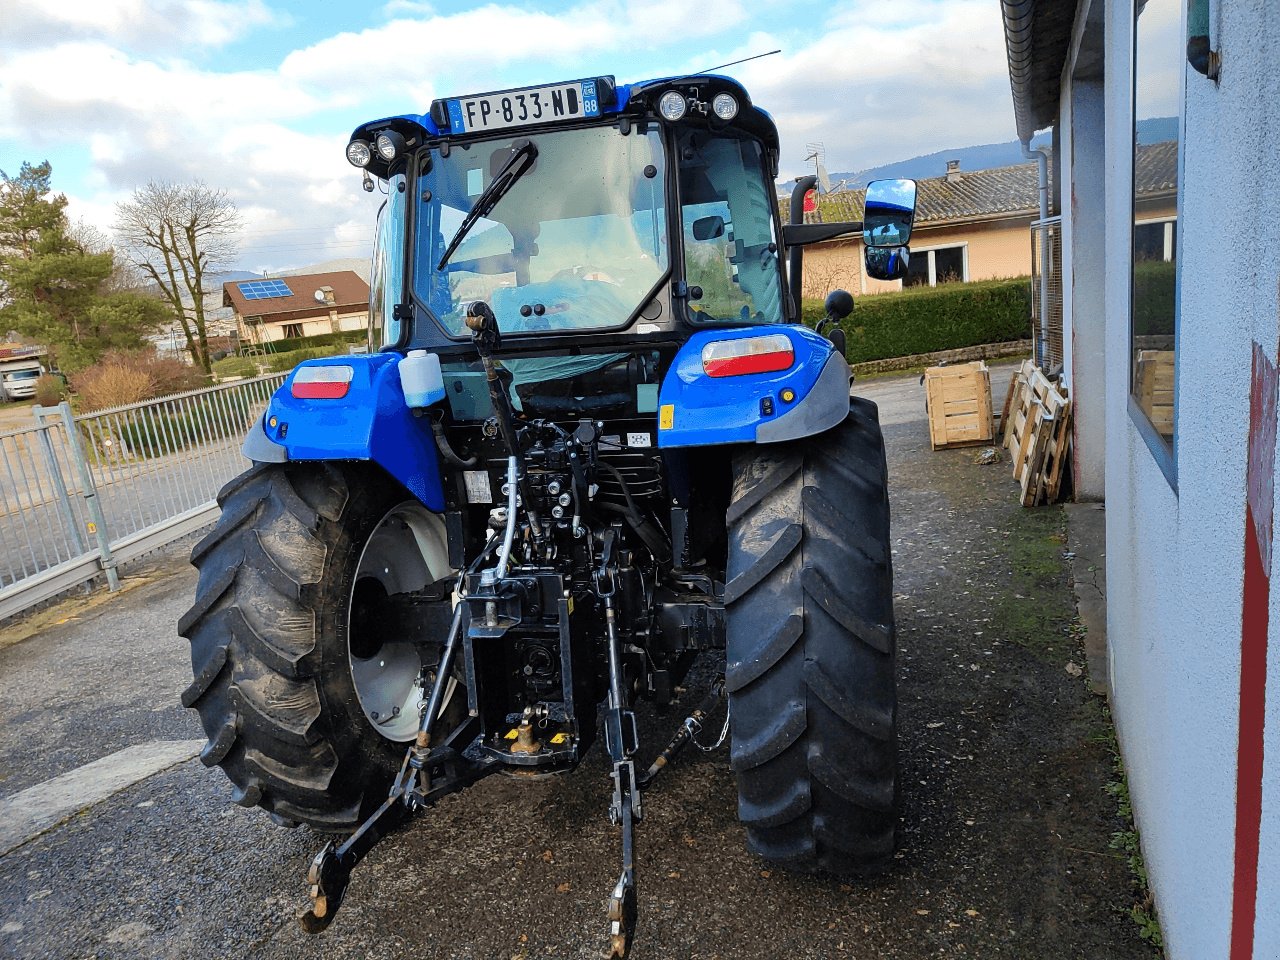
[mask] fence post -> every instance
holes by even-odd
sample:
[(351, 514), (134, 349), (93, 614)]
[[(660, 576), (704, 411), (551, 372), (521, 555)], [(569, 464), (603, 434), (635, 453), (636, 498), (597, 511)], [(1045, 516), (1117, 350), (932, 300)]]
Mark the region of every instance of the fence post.
[(68, 490), (49, 435), (50, 427), (45, 418), (45, 407), (37, 404), (33, 408), (33, 413), (40, 429), (41, 444), (47, 464), (50, 476), (59, 500), (68, 530), (78, 554), (85, 554), (87, 550), (78, 522), (71, 504)]
[(82, 493), (90, 519), (90, 533), (95, 536), (100, 556), (100, 563), (107, 577), (109, 589), (115, 592), (120, 586), (115, 561), (111, 552), (109, 538), (100, 502), (97, 496), (95, 484), (81, 445), (73, 413), (69, 402), (61, 401), (59, 408), (67, 438), (68, 448), (75, 462), (81, 481)]

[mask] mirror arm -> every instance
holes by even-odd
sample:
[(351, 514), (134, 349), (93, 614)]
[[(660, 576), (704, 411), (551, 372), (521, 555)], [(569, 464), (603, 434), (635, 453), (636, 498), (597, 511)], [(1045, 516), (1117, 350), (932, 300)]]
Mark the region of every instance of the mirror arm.
[(863, 225), (861, 221), (848, 222), (787, 225), (783, 227), (783, 240), (789, 248), (806, 245), (847, 235), (862, 233)]

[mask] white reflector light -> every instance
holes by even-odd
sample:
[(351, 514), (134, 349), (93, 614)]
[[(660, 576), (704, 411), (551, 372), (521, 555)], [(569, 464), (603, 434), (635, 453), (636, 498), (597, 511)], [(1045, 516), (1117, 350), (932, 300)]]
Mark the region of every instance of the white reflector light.
[(359, 140), (352, 140), (346, 148), (346, 157), (352, 165), (362, 168), (367, 167), (372, 159), (372, 150), (369, 143)]
[(404, 138), (394, 131), (383, 131), (378, 134), (375, 141), (377, 150), (382, 159), (389, 163), (397, 159), (405, 145)]
[(682, 119), (687, 111), (688, 105), (685, 96), (674, 90), (664, 92), (659, 101), (659, 112), (666, 120), (674, 122)]
[(702, 350), (702, 363), (704, 371), (709, 377), (724, 377), (782, 371), (791, 367), (794, 362), (794, 350), (790, 340), (784, 333), (771, 335), (710, 342)]
[(719, 119), (726, 121), (732, 120), (738, 114), (739, 106), (736, 98), (727, 93), (720, 93), (712, 100), (712, 110)]

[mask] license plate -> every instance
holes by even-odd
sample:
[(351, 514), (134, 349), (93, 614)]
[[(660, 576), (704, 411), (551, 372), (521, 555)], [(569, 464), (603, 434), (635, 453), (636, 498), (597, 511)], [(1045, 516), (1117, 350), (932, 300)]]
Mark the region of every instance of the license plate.
[(504, 92), (447, 100), (451, 132), (455, 134), (475, 133), (512, 127), (536, 125), (576, 119), (598, 117), (601, 111), (594, 79), (528, 88)]

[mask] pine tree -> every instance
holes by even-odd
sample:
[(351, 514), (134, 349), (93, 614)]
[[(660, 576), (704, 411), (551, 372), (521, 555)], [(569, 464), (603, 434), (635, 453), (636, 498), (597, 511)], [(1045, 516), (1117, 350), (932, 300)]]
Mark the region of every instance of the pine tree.
[(46, 161), (36, 165), (24, 162), (16, 177), (0, 170), (0, 331), (12, 330), (31, 340), (47, 345), (57, 364), (70, 372), (94, 363), (108, 348), (135, 349), (145, 346), (144, 335), (161, 324), (168, 315), (162, 304), (137, 292), (112, 290), (108, 281), (113, 275), (115, 258), (112, 250), (90, 250), (72, 234), (65, 212), (67, 199), (51, 190), (51, 165)]

